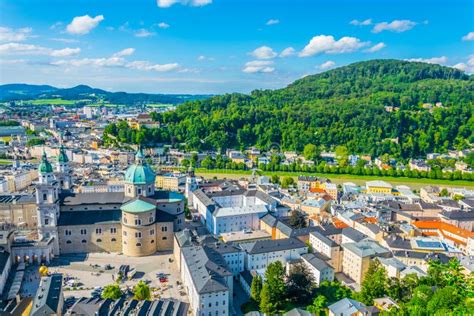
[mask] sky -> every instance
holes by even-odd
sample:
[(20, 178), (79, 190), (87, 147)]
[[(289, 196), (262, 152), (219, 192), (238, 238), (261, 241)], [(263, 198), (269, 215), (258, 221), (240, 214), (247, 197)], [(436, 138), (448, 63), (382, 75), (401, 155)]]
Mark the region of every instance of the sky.
[(436, 63), (474, 73), (474, 0), (423, 1), (415, 0), (158, 0), (0, 0), (0, 83), (48, 84), (58, 87), (70, 87), (81, 84), (113, 91), (166, 93), (218, 94), (236, 92), (247, 93), (256, 89), (274, 89), (281, 88), (302, 77), (363, 60), (390, 58)]

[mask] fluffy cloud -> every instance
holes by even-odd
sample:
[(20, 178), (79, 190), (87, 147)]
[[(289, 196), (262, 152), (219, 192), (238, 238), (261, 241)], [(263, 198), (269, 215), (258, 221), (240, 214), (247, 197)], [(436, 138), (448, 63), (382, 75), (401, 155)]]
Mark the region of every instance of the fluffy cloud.
[(175, 4), (179, 4), (197, 7), (202, 6), (204, 6), (212, 3), (212, 0), (157, 0), (157, 5), (162, 8), (166, 8), (170, 7)]
[(77, 43), (80, 42), (76, 39), (62, 38), (50, 38), (49, 40), (58, 42), (69, 43)]
[(135, 32), (135, 37), (148, 37), (153, 36), (156, 34), (153, 32), (151, 32), (143, 28)]
[(318, 68), (322, 70), (326, 70), (334, 67), (337, 64), (333, 61), (327, 61), (318, 66)]
[(270, 73), (274, 71), (276, 69), (273, 67), (273, 61), (269, 61), (255, 60), (256, 61), (251, 61), (246, 63), (243, 68), (242, 71), (246, 73)]
[(48, 55), (54, 57), (65, 57), (75, 55), (81, 52), (81, 48), (67, 48), (55, 50), (48, 48), (40, 46), (30, 44), (14, 43), (7, 43), (0, 45), (0, 54), (5, 55), (15, 54), (16, 55)]
[(410, 30), (415, 27), (418, 23), (408, 20), (394, 20), (391, 22), (382, 22), (375, 24), (374, 28), (372, 30), (373, 33), (379, 33), (383, 31), (390, 31), (400, 33), (400, 32), (404, 32)]
[(386, 44), (382, 42), (381, 42), (377, 44), (376, 44), (373, 46), (365, 50), (365, 52), (371, 53), (376, 52), (386, 47)]
[(83, 35), (88, 33), (96, 27), (97, 27), (100, 22), (104, 20), (104, 19), (103, 15), (99, 15), (93, 18), (88, 15), (83, 15), (85, 16), (80, 16), (74, 17), (71, 23), (67, 25), (66, 30), (68, 33), (78, 35)]
[(266, 25), (270, 26), (271, 25), (279, 24), (281, 22), (277, 19), (269, 19), (266, 23)]
[(463, 41), (473, 41), (474, 39), (474, 32), (470, 32), (468, 33), (464, 36), (462, 38)]
[(449, 59), (445, 56), (440, 56), (442, 57), (423, 58), (418, 58), (406, 59), (406, 61), (415, 62), (420, 62), (432, 64), (445, 64), (448, 60)]
[(125, 66), (128, 68), (140, 70), (154, 71), (161, 72), (167, 72), (178, 69), (180, 64), (176, 63), (162, 64), (153, 64), (147, 61), (134, 61), (129, 63)]
[(31, 36), (32, 29), (30, 28), (26, 28), (14, 29), (6, 27), (0, 27), (0, 41), (8, 41), (17, 42), (26, 40), (27, 38)]
[(361, 42), (360, 39), (353, 37), (343, 37), (336, 41), (333, 36), (321, 35), (313, 37), (310, 41), (299, 54), (300, 57), (307, 57), (322, 53), (332, 54), (347, 53), (355, 51), (370, 44), (367, 42)]
[(372, 19), (368, 18), (370, 19), (363, 20), (359, 20), (355, 19), (350, 22), (351, 25), (360, 26), (367, 26), (372, 24)]
[(294, 55), (296, 52), (294, 48), (292, 47), (288, 47), (286, 48), (280, 52), (279, 57), (286, 57)]
[(258, 59), (269, 59), (273, 58), (277, 56), (277, 53), (271, 48), (267, 46), (262, 46), (252, 51), (254, 52), (248, 53)]
[(82, 49), (78, 48), (65, 48), (63, 49), (55, 50), (51, 51), (49, 55), (53, 57), (64, 57), (76, 55), (80, 53)]
[(62, 60), (54, 61), (50, 63), (51, 65), (62, 66), (70, 66), (79, 67), (83, 66), (106, 67), (117, 67), (125, 65), (125, 60), (120, 57), (111, 57), (107, 58), (90, 58), (76, 59)]
[(170, 25), (164, 22), (160, 22), (158, 25), (159, 28), (165, 29), (170, 27)]
[(458, 63), (452, 67), (471, 74), (474, 73), (474, 56), (470, 56), (466, 63)]
[(133, 48), (127, 48), (125, 49), (124, 49), (114, 54), (113, 55), (113, 56), (118, 57), (128, 56), (132, 55), (135, 51), (135, 49)]

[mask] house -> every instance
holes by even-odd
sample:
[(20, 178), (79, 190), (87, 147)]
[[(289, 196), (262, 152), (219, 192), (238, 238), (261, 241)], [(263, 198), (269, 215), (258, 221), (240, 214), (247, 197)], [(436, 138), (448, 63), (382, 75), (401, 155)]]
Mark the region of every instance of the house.
[(342, 250), (340, 246), (333, 240), (323, 235), (322, 231), (315, 231), (310, 233), (309, 241), (311, 245), (314, 252), (322, 255), (327, 258), (326, 262), (328, 262), (333, 268), (335, 272), (340, 272), (342, 269)]
[(392, 189), (393, 189), (392, 185), (384, 181), (378, 180), (373, 180), (375, 181), (370, 181), (366, 182), (366, 189), (367, 193), (372, 194), (377, 193), (388, 194), (392, 194)]
[(332, 282), (334, 279), (334, 270), (331, 266), (321, 259), (314, 254), (308, 253), (301, 256), (302, 261), (307, 268), (313, 276), (315, 282), (318, 287), (321, 282), (326, 281)]
[(409, 165), (410, 170), (415, 170), (419, 171), (428, 172), (432, 169), (431, 168), (424, 160), (420, 159), (410, 159), (409, 164)]
[(245, 270), (260, 270), (264, 271), (271, 262), (280, 261), (285, 264), (289, 261), (300, 259), (302, 255), (308, 252), (308, 248), (305, 243), (295, 238), (286, 238), (288, 239), (268, 240), (261, 240), (249, 243), (241, 244), (240, 246), (245, 252)]
[(63, 278), (61, 274), (53, 274), (53, 275), (42, 277), (40, 281), (39, 287), (34, 298), (31, 312), (30, 316), (35, 316), (54, 315), (61, 316), (63, 311), (63, 307), (64, 299), (62, 289), (62, 284)]
[(362, 316), (366, 314), (367, 307), (362, 303), (358, 301), (348, 298), (344, 298), (335, 303), (328, 306), (329, 316)]

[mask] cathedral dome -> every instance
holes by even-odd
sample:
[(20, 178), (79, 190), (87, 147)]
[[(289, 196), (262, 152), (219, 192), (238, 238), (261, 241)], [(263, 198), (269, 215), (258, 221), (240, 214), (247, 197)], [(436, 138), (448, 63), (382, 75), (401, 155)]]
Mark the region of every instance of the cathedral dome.
[(124, 182), (132, 184), (154, 184), (156, 176), (154, 172), (151, 168), (145, 161), (143, 153), (141, 149), (136, 152), (137, 153), (135, 157), (135, 163), (128, 168), (125, 174)]
[(58, 157), (58, 162), (63, 163), (67, 163), (69, 160), (65, 152), (64, 146), (62, 145), (61, 144), (60, 151)]

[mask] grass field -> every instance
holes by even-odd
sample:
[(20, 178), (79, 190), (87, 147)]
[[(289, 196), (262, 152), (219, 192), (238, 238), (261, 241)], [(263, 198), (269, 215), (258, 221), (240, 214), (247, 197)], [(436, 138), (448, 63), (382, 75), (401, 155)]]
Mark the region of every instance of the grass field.
[(12, 164), (12, 161), (11, 160), (1, 159), (0, 160), (0, 165), (7, 165)]
[[(359, 185), (363, 184), (367, 181), (376, 180), (382, 180), (390, 183), (395, 186), (398, 185), (405, 185), (409, 186), (413, 189), (418, 189), (427, 185), (434, 185), (450, 187), (474, 187), (474, 182), (470, 181), (457, 180), (455, 181), (434, 179), (397, 177), (365, 176), (342, 174), (307, 173), (301, 172), (302, 173), (282, 172), (262, 172), (263, 175), (271, 176), (271, 175), (275, 174), (281, 177), (284, 176), (290, 176), (295, 178), (299, 175), (308, 175), (329, 178), (333, 183), (340, 184), (346, 182), (352, 182)], [(207, 178), (211, 178), (215, 177), (220, 178), (237, 179), (251, 175), (252, 171), (230, 170), (209, 170), (202, 168), (196, 168), (196, 174)]]
[(24, 103), (30, 103), (33, 105), (49, 105), (47, 104), (56, 105), (73, 105), (78, 101), (74, 100), (66, 100), (59, 98), (54, 98), (52, 99), (43, 99), (29, 100), (25, 100)]

